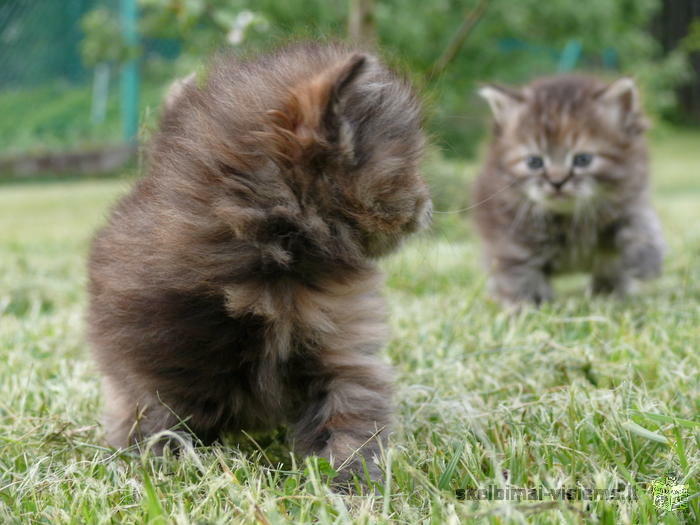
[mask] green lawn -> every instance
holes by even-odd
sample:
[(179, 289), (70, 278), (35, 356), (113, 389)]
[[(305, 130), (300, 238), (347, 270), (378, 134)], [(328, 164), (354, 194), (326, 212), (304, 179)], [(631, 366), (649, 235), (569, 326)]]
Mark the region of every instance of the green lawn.
[[(664, 276), (626, 303), (586, 297), (582, 278), (561, 281), (556, 303), (509, 317), (485, 297), (485, 281), (468, 217), (455, 213), (438, 213), (433, 234), (413, 240), (398, 254), (385, 262), (394, 336), (386, 352), (398, 371), (396, 432), (386, 453), (387, 477), (374, 495), (341, 496), (331, 493), (323, 482), (327, 467), (293, 461), (279, 436), (260, 436), (240, 445), (187, 451), (181, 459), (141, 459), (103, 448), (99, 416), (101, 401), (99, 379), (87, 351), (83, 333), (85, 254), (91, 233), (103, 221), (109, 204), (129, 186), (125, 179), (0, 183), (0, 523), (103, 523), (348, 522), (452, 523), (481, 520), (493, 523), (696, 523), (700, 518), (700, 270), (700, 135), (688, 133), (657, 138), (654, 149), (655, 196), (671, 247)], [(546, 497), (539, 501), (475, 501), (456, 497), (461, 488), (617, 489), (633, 486), (637, 500), (563, 501)], [(426, 169), (435, 187), (437, 211), (465, 206), (467, 181), (475, 175), (476, 166), (432, 160)], [(648, 484), (669, 476), (687, 487), (686, 510), (656, 508)]]
[[(92, 99), (92, 83), (88, 82), (82, 85), (71, 85), (58, 82), (33, 88), (0, 91), (0, 157), (26, 154), (32, 152), (61, 151), (67, 148), (76, 150), (93, 148), (120, 142), (123, 137), (118, 82), (113, 76), (112, 87), (106, 102), (104, 121), (95, 123), (91, 121)], [(140, 116), (144, 128), (150, 126), (154, 119), (152, 108), (157, 107), (167, 83), (148, 78), (142, 85), (140, 101)]]

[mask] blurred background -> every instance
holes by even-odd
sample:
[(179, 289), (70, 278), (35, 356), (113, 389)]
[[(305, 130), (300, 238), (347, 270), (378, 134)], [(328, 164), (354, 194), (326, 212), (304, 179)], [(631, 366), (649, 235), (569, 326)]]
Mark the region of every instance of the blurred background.
[(188, 74), (219, 48), (264, 49), (294, 37), (349, 38), (379, 49), (391, 63), (406, 71), (426, 96), (428, 125), (437, 147), (446, 157), (471, 158), (485, 133), (486, 107), (474, 94), (479, 82), (524, 83), (538, 75), (579, 70), (595, 71), (612, 77), (626, 73), (638, 79), (645, 95), (645, 103), (658, 128), (700, 126), (700, 0), (439, 0), (0, 0), (0, 174), (17, 176), (41, 173), (94, 173), (115, 171), (134, 157), (134, 142), (146, 138), (156, 119), (161, 98), (167, 85), (176, 77)]

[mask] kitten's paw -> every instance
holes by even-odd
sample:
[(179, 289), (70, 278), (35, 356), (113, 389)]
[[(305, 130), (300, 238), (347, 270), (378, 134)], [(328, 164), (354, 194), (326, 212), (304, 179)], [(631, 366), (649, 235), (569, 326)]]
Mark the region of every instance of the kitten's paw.
[(338, 469), (336, 477), (332, 481), (331, 486), (334, 491), (345, 494), (350, 494), (355, 493), (358, 485), (362, 488), (363, 493), (374, 490), (375, 484), (380, 482), (383, 478), (383, 473), (379, 466), (375, 461), (371, 459), (363, 461), (359, 459), (343, 467)]
[(492, 286), (492, 290), (495, 297), (506, 310), (517, 312), (528, 306), (539, 306), (546, 302), (553, 300), (554, 296), (553, 290), (547, 281), (543, 279), (535, 279), (531, 281), (521, 281), (514, 283), (510, 281), (504, 282), (495, 281)]
[(180, 430), (167, 430), (159, 432), (148, 437), (137, 443), (137, 445), (142, 455), (146, 455), (150, 454), (159, 457), (169, 454), (177, 457), (181, 456), (186, 449), (192, 449), (194, 446), (194, 437), (188, 432)]
[(654, 246), (643, 246), (633, 250), (631, 254), (625, 257), (625, 261), (630, 275), (637, 279), (644, 280), (650, 280), (659, 277), (662, 271), (663, 261), (663, 254), (661, 250)]
[(542, 285), (532, 290), (527, 294), (526, 299), (529, 303), (539, 306), (546, 302), (551, 302), (554, 298), (553, 291), (549, 285)]
[(621, 299), (633, 294), (637, 291), (636, 282), (627, 276), (618, 276), (614, 277), (598, 275), (593, 277), (591, 284), (591, 291), (593, 295), (608, 296), (612, 296)]

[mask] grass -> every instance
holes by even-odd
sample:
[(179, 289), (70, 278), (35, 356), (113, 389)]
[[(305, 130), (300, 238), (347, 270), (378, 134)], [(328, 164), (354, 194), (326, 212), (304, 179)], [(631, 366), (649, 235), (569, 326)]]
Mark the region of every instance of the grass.
[[(121, 142), (123, 138), (118, 82), (114, 77), (107, 101), (104, 121), (97, 123), (91, 121), (92, 84), (73, 85), (58, 82), (33, 88), (10, 90), (0, 90), (0, 114), (4, 116), (0, 121), (0, 157), (69, 149), (87, 149)], [(140, 103), (141, 107), (140, 118), (148, 124), (154, 120), (149, 108), (156, 107), (167, 83), (150, 80), (142, 84)]]
[[(316, 523), (349, 522), (450, 523), (480, 521), (491, 523), (697, 523), (700, 518), (700, 355), (697, 350), (700, 336), (700, 134), (689, 133), (663, 137), (655, 143), (655, 196), (670, 244), (666, 273), (637, 297), (624, 302), (587, 298), (581, 278), (561, 282), (556, 303), (510, 317), (486, 299), (478, 248), (467, 219), (458, 213), (438, 213), (434, 233), (411, 241), (400, 253), (385, 261), (394, 335), (385, 353), (397, 368), (397, 428), (385, 457), (387, 475), (374, 494), (343, 496), (331, 493), (324, 482), (330, 470), (323, 462), (292, 459), (278, 434), (253, 437), (241, 445), (187, 450), (181, 459), (142, 459), (103, 448), (99, 422), (100, 400), (99, 380), (83, 339), (84, 256), (91, 233), (103, 221), (108, 205), (128, 188), (128, 180), (77, 179), (43, 183), (4, 183), (0, 188), (0, 523)], [(636, 500), (577, 501), (573, 500), (509, 501), (460, 499), (460, 490), (513, 487), (557, 489), (570, 488), (619, 490), (629, 485), (636, 491)], [(447, 188), (465, 187), (476, 166), (433, 161), (428, 170), (436, 189), (438, 212), (467, 201), (463, 193), (449, 201)], [(648, 484), (668, 476), (687, 486), (686, 508), (669, 511), (656, 507)]]

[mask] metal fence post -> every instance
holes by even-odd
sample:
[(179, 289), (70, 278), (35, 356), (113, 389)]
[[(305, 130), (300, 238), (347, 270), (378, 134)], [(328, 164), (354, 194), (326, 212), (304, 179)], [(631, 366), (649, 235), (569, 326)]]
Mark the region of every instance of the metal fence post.
[[(136, 139), (138, 131), (139, 111), (139, 73), (138, 58), (133, 58), (123, 64), (121, 78), (121, 111), (124, 133), (124, 137), (128, 142)], [(121, 23), (123, 36), (128, 47), (134, 50), (138, 45), (139, 40), (137, 29), (137, 0), (120, 0)]]

